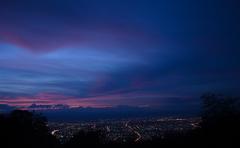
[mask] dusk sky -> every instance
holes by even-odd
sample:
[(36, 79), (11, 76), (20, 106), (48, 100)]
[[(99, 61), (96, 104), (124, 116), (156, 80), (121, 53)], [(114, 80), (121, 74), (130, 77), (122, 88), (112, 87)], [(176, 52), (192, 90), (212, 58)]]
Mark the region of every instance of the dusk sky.
[(202, 94), (208, 91), (239, 96), (240, 72), (240, 6), (237, 0), (201, 0), (197, 1), (189, 0), (38, 0), (0, 0), (0, 104), (7, 104), (13, 106), (28, 106), (34, 103), (43, 105), (60, 104), (65, 104), (72, 107), (81, 106), (102, 107), (122, 105), (159, 107), (171, 104), (177, 105), (182, 102), (192, 104), (199, 103), (199, 99)]

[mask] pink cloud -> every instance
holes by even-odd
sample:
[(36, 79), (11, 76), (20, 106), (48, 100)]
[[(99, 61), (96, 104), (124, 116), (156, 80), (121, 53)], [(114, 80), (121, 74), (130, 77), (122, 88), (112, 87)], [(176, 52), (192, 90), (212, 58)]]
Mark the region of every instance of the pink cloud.
[[(7, 104), (11, 106), (27, 107), (33, 104), (44, 105), (51, 105), (62, 104), (67, 105), (71, 107), (98, 107), (98, 108), (115, 106), (119, 105), (146, 106), (155, 106), (163, 104), (166, 100), (167, 99), (173, 97), (178, 97), (180, 96), (168, 95), (155, 94), (145, 93), (135, 93), (131, 92), (133, 93), (117, 93), (108, 95), (92, 96), (84, 98), (80, 98), (71, 96), (67, 96), (59, 94), (49, 93), (42, 93), (38, 94), (35, 96), (22, 97), (8, 98), (4, 98), (0, 99), (0, 104)], [(156, 104), (156, 98), (160, 103), (161, 104)], [(183, 97), (186, 98), (190, 98), (188, 97)]]

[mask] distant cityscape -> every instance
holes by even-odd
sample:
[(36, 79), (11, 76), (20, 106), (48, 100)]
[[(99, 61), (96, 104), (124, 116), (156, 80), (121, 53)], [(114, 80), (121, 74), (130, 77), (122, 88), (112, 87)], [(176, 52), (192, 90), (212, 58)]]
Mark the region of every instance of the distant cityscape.
[(125, 119), (121, 119), (115, 120), (115, 119), (91, 121), (79, 122), (49, 122), (48, 125), (51, 131), (51, 134), (58, 138), (61, 143), (65, 143), (70, 139), (77, 133), (80, 131), (98, 131), (102, 132), (105, 136), (105, 141), (108, 142), (124, 143), (129, 141), (140, 142), (154, 139), (155, 138), (159, 138), (163, 139), (168, 134), (173, 133), (177, 133), (181, 134), (190, 130), (192, 130), (198, 127), (201, 120), (201, 118), (182, 118), (169, 117), (165, 118), (141, 118)]

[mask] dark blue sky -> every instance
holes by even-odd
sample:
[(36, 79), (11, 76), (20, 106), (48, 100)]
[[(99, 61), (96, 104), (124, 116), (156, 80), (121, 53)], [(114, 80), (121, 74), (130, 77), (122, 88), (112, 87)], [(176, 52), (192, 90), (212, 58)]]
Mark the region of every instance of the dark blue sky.
[(187, 0), (70, 0), (28, 0), (1, 0), (0, 5), (0, 104), (5, 104), (19, 106), (27, 106), (33, 103), (46, 105), (53, 104), (67, 104), (71, 106), (85, 106), (100, 107), (120, 105), (143, 106), (175, 106), (183, 103), (196, 104), (201, 94), (209, 91), (233, 95), (239, 95), (240, 73), (240, 26), (240, 6), (237, 0), (203, 0), (199, 1)]

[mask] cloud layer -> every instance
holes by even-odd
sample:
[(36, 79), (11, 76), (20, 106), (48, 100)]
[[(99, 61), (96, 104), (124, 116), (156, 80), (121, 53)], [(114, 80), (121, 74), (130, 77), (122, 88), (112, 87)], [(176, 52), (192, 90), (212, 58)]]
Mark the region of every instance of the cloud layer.
[(238, 3), (234, 1), (203, 1), (199, 2), (187, 1), (144, 1), (106, 0), (100, 1), (70, 0), (30, 1), (26, 0), (20, 1), (8, 1), (2, 0), (0, 6), (0, 104), (7, 104), (19, 106), (28, 106), (33, 103), (46, 105), (59, 104), (66, 104), (70, 106), (94, 106), (99, 107), (121, 105), (128, 105), (139, 106), (143, 105), (156, 106), (163, 106), (169, 103), (179, 104), (177, 100), (192, 103), (205, 91), (214, 91), (238, 95), (240, 67), (239, 54), (239, 16)]

